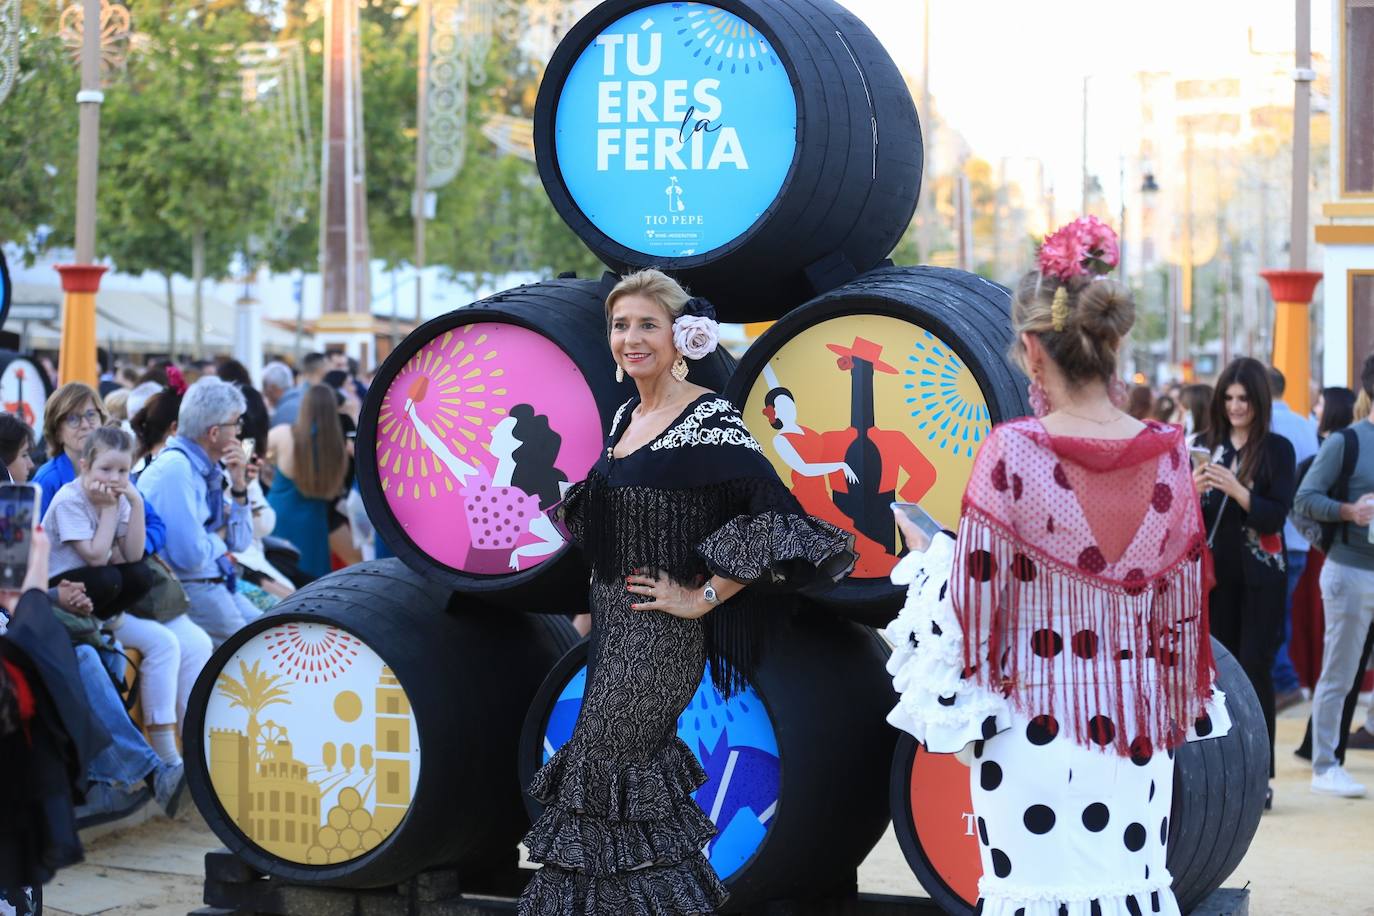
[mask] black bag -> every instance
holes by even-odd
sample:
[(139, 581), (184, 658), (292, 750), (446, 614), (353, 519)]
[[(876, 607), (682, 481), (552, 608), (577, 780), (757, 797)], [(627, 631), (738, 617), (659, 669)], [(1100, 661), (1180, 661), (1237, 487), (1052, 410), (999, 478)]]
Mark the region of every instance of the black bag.
[[(1318, 521), (1294, 511), (1292, 518), (1300, 533), (1309, 540), (1312, 546), (1324, 554), (1329, 553), (1339, 533), (1342, 543), (1348, 543), (1348, 523), (1339, 521), (1334, 522)], [(1348, 428), (1337, 431), (1343, 438), (1343, 453), (1340, 474), (1325, 495), (1340, 503), (1349, 502), (1349, 484), (1359, 457), (1358, 437), (1353, 429)], [(1297, 466), (1297, 480), (1302, 481), (1310, 469), (1315, 456), (1306, 459)]]

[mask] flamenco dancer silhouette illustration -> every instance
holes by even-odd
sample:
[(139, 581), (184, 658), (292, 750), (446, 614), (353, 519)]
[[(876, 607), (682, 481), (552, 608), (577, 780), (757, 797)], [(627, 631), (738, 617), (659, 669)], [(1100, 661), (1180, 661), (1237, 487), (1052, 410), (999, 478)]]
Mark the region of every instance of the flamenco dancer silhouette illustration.
[(838, 356), (837, 367), (850, 375), (851, 394), (850, 425), (844, 429), (820, 433), (799, 424), (797, 402), (791, 391), (780, 385), (771, 365), (763, 370), (768, 386), (763, 413), (777, 433), (772, 442), (773, 449), (792, 471), (791, 489), (807, 512), (855, 534), (859, 558), (853, 574), (862, 578), (888, 575), (897, 562), (896, 532), (890, 505), (896, 499), (918, 503), (935, 482), (937, 470), (905, 433), (876, 427), (873, 385), (875, 371), (896, 375), (898, 370), (880, 359), (882, 346), (857, 336), (852, 345), (826, 344)]
[(537, 414), (531, 404), (516, 404), (507, 416), (491, 428), (490, 451), (497, 463), (493, 471), (462, 461), (417, 413), (416, 406), (426, 398), (429, 378), (421, 376), (411, 387), (403, 410), (424, 443), (456, 479), (464, 500), (471, 546), (463, 568), (469, 572), (498, 574), (520, 569), (523, 561), (537, 560), (555, 552), (566, 541), (544, 512), (560, 499), (559, 484), (567, 481), (567, 475), (555, 466), (563, 439), (550, 427), (547, 415)]

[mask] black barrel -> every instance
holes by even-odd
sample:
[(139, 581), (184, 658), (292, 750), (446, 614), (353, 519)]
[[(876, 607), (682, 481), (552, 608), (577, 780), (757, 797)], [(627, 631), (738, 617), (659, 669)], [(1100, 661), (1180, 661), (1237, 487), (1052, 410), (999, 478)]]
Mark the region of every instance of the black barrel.
[(856, 534), (859, 561), (852, 575), (814, 599), (874, 627), (886, 624), (901, 606), (904, 591), (887, 580), (899, 548), (890, 502), (915, 501), (945, 526), (954, 528), (976, 451), (993, 424), (1028, 413), (1026, 379), (1006, 358), (1012, 341), (1009, 290), (967, 272), (936, 267), (888, 267), (869, 272), (809, 302), (783, 317), (746, 351), (727, 391), (774, 467), (808, 511)]
[(818, 292), (876, 266), (892, 251), (911, 220), (920, 190), (923, 151), (916, 111), (901, 74), (871, 30), (834, 0), (720, 0), (715, 4), (607, 0), (570, 29), (548, 64), (535, 107), (534, 142), (540, 176), (556, 210), (599, 258), (618, 272), (653, 264), (673, 273), (716, 303), (725, 321), (773, 320)]
[(319, 579), (234, 635), (213, 655), (192, 691), (184, 734), (186, 768), (192, 796), (207, 823), (229, 850), (257, 871), (297, 883), (366, 887), (396, 884), (427, 868), (444, 865), (474, 876), (511, 863), (511, 851), (529, 824), (512, 764), (525, 711), (550, 668), (577, 638), (567, 620), (481, 609), (392, 559), (361, 564)]
[[(360, 488), (369, 517), (392, 552), (417, 572), (481, 600), (524, 610), (561, 612), (584, 607), (586, 570), (545, 516), (560, 497), (560, 484), (582, 480), (600, 455), (613, 413), (635, 392), (632, 381), (617, 382), (608, 342), (603, 300), (616, 279), (609, 274), (600, 281), (560, 279), (510, 289), (427, 322), (407, 337), (380, 367), (359, 419), (357, 465)], [(689, 380), (720, 391), (735, 362), (723, 348), (691, 366)]]
[(6, 259), (3, 250), (0, 250), (0, 328), (2, 328), (8, 315), (12, 300), (12, 284)]
[[(705, 851), (730, 891), (729, 912), (777, 899), (812, 900), (853, 889), (856, 869), (882, 836), (889, 820), (884, 782), (895, 734), (882, 718), (891, 704), (891, 686), (883, 668), (888, 648), (872, 630), (827, 614), (803, 610), (780, 616), (768, 633), (757, 679), (745, 693), (723, 701), (707, 676), (679, 720), (678, 735), (692, 748), (708, 773), (708, 782), (695, 793), (696, 801), (721, 831)], [(582, 643), (560, 661), (545, 680), (529, 710), (520, 744), (519, 771), (526, 786), (539, 766), (570, 737), (581, 703), (586, 674), (587, 645)], [(540, 804), (526, 796), (532, 817), (540, 815)]]
[[(1260, 825), (1267, 788), (1270, 758), (1267, 726), (1258, 700), (1238, 661), (1220, 642), (1211, 641), (1218, 668), (1218, 686), (1225, 694), (1233, 728), (1221, 738), (1185, 744), (1177, 750), (1167, 863), (1174, 880), (1172, 885), (1182, 911), (1188, 913), (1226, 880), (1242, 860)], [(1209, 727), (1200, 723), (1199, 730)]]
[[(1220, 886), (1239, 864), (1255, 835), (1262, 814), (1269, 764), (1267, 732), (1259, 703), (1240, 664), (1220, 643), (1212, 640), (1218, 668), (1218, 686), (1225, 694), (1233, 729), (1224, 737), (1185, 744), (1176, 751), (1173, 800), (1169, 821), (1167, 860), (1180, 910), (1186, 914)], [(978, 895), (977, 883), (982, 873), (977, 836), (973, 828), (968, 769), (951, 754), (928, 754), (910, 735), (901, 734), (894, 755), (890, 781), (891, 807), (895, 832), (906, 860), (924, 889), (948, 915), (973, 916)]]

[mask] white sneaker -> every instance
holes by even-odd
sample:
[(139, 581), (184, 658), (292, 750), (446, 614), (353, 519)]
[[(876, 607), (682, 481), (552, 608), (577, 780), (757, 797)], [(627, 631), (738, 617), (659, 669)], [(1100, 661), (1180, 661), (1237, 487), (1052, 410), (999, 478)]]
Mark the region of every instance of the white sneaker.
[(1322, 774), (1314, 774), (1311, 783), (1311, 791), (1315, 793), (1351, 798), (1362, 797), (1366, 795), (1366, 787), (1353, 779), (1340, 765), (1335, 765)]

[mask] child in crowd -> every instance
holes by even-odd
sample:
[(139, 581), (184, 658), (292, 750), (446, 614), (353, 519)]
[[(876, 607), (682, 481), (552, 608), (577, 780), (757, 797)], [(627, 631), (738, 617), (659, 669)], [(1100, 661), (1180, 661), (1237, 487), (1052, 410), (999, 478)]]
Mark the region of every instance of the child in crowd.
[(128, 477), (133, 458), (133, 441), (117, 427), (98, 427), (87, 437), (79, 463), (79, 475), (55, 493), (42, 522), (53, 544), (50, 571), (53, 586), (61, 579), (84, 583), (96, 615), (123, 645), (141, 652), (140, 669), (145, 722), (153, 748), (165, 762), (179, 762), (175, 738), (177, 723), (183, 714), (191, 686), (210, 652), (209, 638), (203, 633), (176, 634), (166, 625), (126, 613), (154, 584), (153, 574), (144, 563), (145, 535), (143, 499)]

